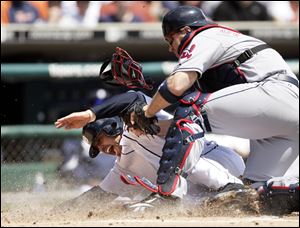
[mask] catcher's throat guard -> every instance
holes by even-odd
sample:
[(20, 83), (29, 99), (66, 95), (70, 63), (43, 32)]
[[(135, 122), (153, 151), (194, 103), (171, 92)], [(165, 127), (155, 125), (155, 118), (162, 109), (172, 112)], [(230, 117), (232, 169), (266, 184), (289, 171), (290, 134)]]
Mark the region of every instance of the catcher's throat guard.
[[(126, 51), (119, 47), (116, 47), (116, 50), (111, 59), (105, 60), (101, 67), (99, 75), (102, 80), (109, 84), (118, 85), (123, 85), (131, 89), (135, 88), (151, 90), (153, 89), (153, 82), (150, 78), (145, 78), (142, 72), (142, 65), (137, 62), (133, 60), (133, 59)], [(110, 63), (112, 68), (108, 71), (104, 71)]]

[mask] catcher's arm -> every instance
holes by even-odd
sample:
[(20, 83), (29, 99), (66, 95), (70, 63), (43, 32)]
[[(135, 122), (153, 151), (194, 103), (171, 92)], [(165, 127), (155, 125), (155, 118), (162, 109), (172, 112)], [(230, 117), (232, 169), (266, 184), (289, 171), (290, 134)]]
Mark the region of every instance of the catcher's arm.
[(148, 117), (154, 116), (156, 113), (181, 99), (181, 97), (184, 93), (187, 90), (194, 84), (197, 78), (198, 74), (195, 72), (178, 72), (170, 76), (163, 82), (154, 96), (153, 99), (150, 104), (146, 107), (145, 111), (145, 115)]

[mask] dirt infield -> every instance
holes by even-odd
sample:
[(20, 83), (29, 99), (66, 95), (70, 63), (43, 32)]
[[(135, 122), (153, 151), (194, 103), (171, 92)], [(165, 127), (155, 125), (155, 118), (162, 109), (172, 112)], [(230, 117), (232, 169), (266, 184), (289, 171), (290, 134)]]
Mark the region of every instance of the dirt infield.
[(193, 226), (196, 227), (215, 226), (219, 227), (230, 226), (234, 226), (238, 227), (245, 226), (299, 227), (299, 213), (294, 213), (287, 216), (268, 216), (257, 213), (254, 206), (249, 208), (241, 207), (237, 208), (226, 205), (221, 206), (219, 205), (208, 208), (201, 208), (196, 206), (186, 205), (171, 206), (162, 207), (153, 211), (139, 212), (139, 213), (126, 210), (119, 205), (109, 205), (110, 197), (103, 197), (95, 191), (80, 195), (79, 191), (61, 191), (38, 193), (18, 192), (20, 193), (1, 193), (1, 226), (7, 227), (38, 226), (74, 226), (79, 227), (98, 226), (108, 226), (115, 227), (119, 226), (128, 227), (153, 227), (158, 226), (181, 227)]

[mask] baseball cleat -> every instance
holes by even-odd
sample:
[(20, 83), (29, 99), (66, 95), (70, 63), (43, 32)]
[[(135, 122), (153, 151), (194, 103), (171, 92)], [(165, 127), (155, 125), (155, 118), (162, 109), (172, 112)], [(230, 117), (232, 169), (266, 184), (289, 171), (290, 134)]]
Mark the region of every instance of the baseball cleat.
[(164, 205), (168, 205), (170, 203), (174, 203), (179, 201), (179, 198), (167, 197), (161, 195), (157, 193), (153, 193), (141, 201), (136, 203), (131, 204), (127, 204), (126, 203), (125, 208), (131, 210), (135, 212), (143, 212), (143, 211), (160, 207)]
[(229, 211), (239, 211), (259, 213), (260, 207), (259, 197), (256, 190), (250, 188), (246, 188), (244, 185), (238, 184), (230, 183), (215, 193), (213, 196), (209, 197), (203, 201), (203, 205), (208, 208), (212, 207), (213, 208), (219, 208), (222, 212), (225, 207)]

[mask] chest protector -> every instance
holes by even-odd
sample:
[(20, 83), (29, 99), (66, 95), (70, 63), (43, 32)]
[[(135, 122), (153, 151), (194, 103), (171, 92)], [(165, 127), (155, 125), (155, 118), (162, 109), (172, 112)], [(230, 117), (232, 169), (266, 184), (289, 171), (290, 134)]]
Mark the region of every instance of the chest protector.
[(238, 68), (234, 67), (232, 63), (227, 63), (211, 69), (209, 69), (203, 73), (201, 78), (197, 80), (196, 85), (199, 90), (206, 93), (211, 93), (230, 86), (247, 82), (245, 78), (243, 73)]
[[(243, 73), (233, 62), (229, 62), (231, 63), (226, 63), (213, 68), (206, 70), (201, 76), (201, 78), (196, 81), (195, 86), (201, 91), (207, 93), (211, 93), (232, 85), (239, 84), (247, 82), (245, 77)], [(178, 53), (181, 55), (186, 46), (187, 46), (196, 35), (203, 31), (212, 28), (220, 27), (218, 28), (229, 29), (215, 24), (212, 25), (205, 26), (191, 32), (187, 34), (183, 39), (178, 49)]]

